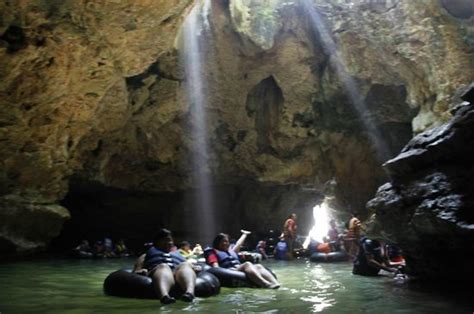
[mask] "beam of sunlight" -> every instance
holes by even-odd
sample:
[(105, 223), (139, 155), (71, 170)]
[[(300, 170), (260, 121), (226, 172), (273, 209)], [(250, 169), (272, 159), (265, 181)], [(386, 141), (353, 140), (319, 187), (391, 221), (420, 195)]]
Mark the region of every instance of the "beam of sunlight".
[(304, 11), (309, 15), (313, 30), (319, 33), (325, 51), (328, 56), (330, 56), (330, 64), (333, 68), (338, 76), (350, 98), (352, 104), (364, 126), (367, 131), (369, 138), (374, 145), (377, 157), (379, 162), (385, 162), (390, 156), (390, 151), (387, 145), (383, 140), (379, 130), (371, 118), (366, 116), (369, 111), (365, 102), (358, 88), (357, 88), (355, 80), (348, 74), (346, 64), (338, 52), (337, 46), (329, 31), (325, 25), (321, 16), (318, 12), (314, 5), (313, 0), (303, 0)]
[(191, 218), (193, 222), (193, 227), (198, 226), (206, 226), (206, 228), (201, 228), (201, 231), (194, 230), (194, 232), (199, 232), (200, 238), (206, 240), (210, 240), (215, 234), (214, 208), (210, 161), (208, 132), (206, 128), (207, 124), (206, 108), (209, 99), (206, 93), (206, 85), (203, 66), (206, 60), (205, 53), (202, 53), (205, 47), (206, 31), (210, 29), (208, 18), (211, 8), (211, 4), (210, 0), (205, 0), (197, 3), (185, 20), (182, 29), (183, 48), (181, 52), (181, 61), (184, 65), (186, 98), (190, 109), (190, 119), (192, 142), (192, 154), (191, 159), (193, 187), (197, 190), (193, 194), (193, 200), (186, 205), (192, 209)]

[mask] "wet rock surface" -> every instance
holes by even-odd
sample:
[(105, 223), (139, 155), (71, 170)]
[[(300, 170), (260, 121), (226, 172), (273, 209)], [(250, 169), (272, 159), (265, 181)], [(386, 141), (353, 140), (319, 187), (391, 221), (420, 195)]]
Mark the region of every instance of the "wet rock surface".
[(468, 280), (474, 276), (472, 265), (474, 261), (471, 252), (474, 248), (474, 189), (471, 181), (474, 174), (473, 160), (474, 148), (474, 106), (472, 102), (473, 88), (465, 94), (463, 98), (472, 101), (460, 105), (451, 121), (443, 125), (420, 134), (413, 138), (398, 156), (383, 164), (392, 180), (379, 188), (375, 197), (368, 203), (368, 207), (375, 212), (384, 236), (400, 244), (406, 255), (412, 272), (425, 279), (430, 279), (454, 281)]

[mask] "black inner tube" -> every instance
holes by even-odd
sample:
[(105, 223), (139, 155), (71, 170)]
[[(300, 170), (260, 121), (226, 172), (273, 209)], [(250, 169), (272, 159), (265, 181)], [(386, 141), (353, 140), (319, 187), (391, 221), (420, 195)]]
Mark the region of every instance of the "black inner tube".
[(335, 262), (339, 262), (348, 261), (348, 257), (349, 258), (348, 254), (342, 251), (341, 251), (336, 252), (324, 253), (319, 252), (313, 253), (310, 257), (310, 261), (315, 262), (328, 262), (330, 263)]
[[(103, 288), (106, 295), (122, 297), (149, 299), (155, 299), (159, 297), (156, 294), (150, 277), (132, 273), (130, 269), (121, 269), (108, 275), (104, 282)], [(214, 275), (206, 271), (202, 271), (197, 275), (195, 293), (196, 297), (207, 297), (219, 294), (220, 290), (220, 282)], [(170, 292), (170, 295), (174, 297), (179, 297), (183, 292), (178, 285), (175, 285)]]
[[(221, 286), (226, 287), (256, 287), (258, 286), (248, 278), (245, 273), (240, 271), (219, 267), (212, 267), (206, 271), (214, 275), (220, 280)], [(277, 279), (276, 275), (269, 268), (265, 267), (273, 276)]]

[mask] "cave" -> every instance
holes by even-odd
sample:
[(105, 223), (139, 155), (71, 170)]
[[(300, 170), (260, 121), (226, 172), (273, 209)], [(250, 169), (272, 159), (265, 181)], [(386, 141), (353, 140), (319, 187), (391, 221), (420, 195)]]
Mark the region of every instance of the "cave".
[[(334, 300), (325, 298), (319, 275), (350, 290), (358, 280), (350, 274), (352, 255), (340, 266), (312, 263), (305, 239), (313, 249), (328, 239), (315, 239), (311, 234), (318, 222), (317, 209), (327, 208), (326, 219), (333, 219), (343, 238), (347, 238), (354, 217), (361, 221), (361, 231), (354, 243), (362, 249), (361, 238), (399, 247), (406, 262), (403, 271), (415, 284), (400, 284), (406, 303), (390, 292), (387, 303), (404, 311), (430, 312), (439, 292), (443, 299), (451, 288), (456, 292), (440, 307), (458, 306), (461, 312), (468, 298), (455, 288), (473, 278), (472, 254), (474, 234), (472, 174), (474, 45), (474, 10), (470, 0), (398, 1), (245, 0), (191, 1), (2, 1), (0, 11), (0, 276), (4, 282), (14, 282), (27, 268), (58, 260), (61, 267), (82, 271), (95, 288), (101, 281), (70, 256), (81, 241), (126, 240), (134, 258), (150, 244), (159, 228), (171, 229), (176, 244), (186, 241), (208, 247), (219, 232), (229, 233), (229, 240), (246, 231), (245, 250), (254, 251), (266, 239), (269, 245), (264, 253), (272, 256), (281, 236), (299, 247), (282, 263), (269, 259), (282, 283), (295, 291), (294, 303), (284, 288), (271, 293), (273, 299), (283, 303), (274, 305), (251, 298), (262, 294), (222, 291), (217, 311), (225, 311), (224, 303), (236, 311), (337, 311), (348, 305), (339, 289)], [(42, 293), (29, 304), (20, 304), (21, 294), (10, 294), (11, 304), (0, 301), (0, 312), (31, 312), (45, 299)], [(93, 259), (90, 264), (103, 275), (113, 267), (125, 267), (119, 260)], [(60, 270), (68, 285), (56, 291), (85, 287), (77, 275)], [(432, 284), (434, 288), (425, 294), (429, 305), (414, 305), (415, 293)], [(356, 302), (369, 302), (369, 311), (387, 310), (382, 303), (364, 297)], [(368, 290), (387, 291), (383, 281), (366, 281)], [(212, 305), (200, 300), (191, 304), (192, 310), (210, 311)], [(112, 311), (99, 291), (96, 310)], [(296, 233), (290, 236), (286, 223), (296, 214)], [(55, 266), (44, 266), (45, 285), (60, 283), (48, 281)], [(78, 310), (89, 311), (83, 293)], [(302, 288), (291, 276), (311, 284)], [(142, 308), (127, 307), (123, 310), (147, 310), (148, 303)], [(49, 304), (44, 311), (58, 310)], [(65, 301), (64, 308), (77, 306)]]
[[(202, 237), (202, 228), (209, 228), (205, 221), (199, 224), (200, 219), (191, 212), (192, 208), (186, 207), (185, 203), (194, 199), (199, 190), (154, 193), (138, 191), (128, 191), (121, 189), (107, 187), (97, 182), (86, 182), (79, 180), (72, 180), (68, 193), (61, 204), (70, 210), (71, 219), (65, 223), (62, 233), (51, 242), (50, 251), (61, 252), (70, 248), (71, 243), (77, 243), (86, 238), (91, 242), (106, 237), (127, 239), (128, 246), (136, 251), (142, 250), (144, 244), (152, 239), (157, 229), (172, 226), (181, 226), (173, 228), (173, 235), (177, 242), (191, 238), (197, 243), (206, 243), (207, 239)], [(246, 184), (218, 186), (213, 186), (213, 195), (216, 195), (215, 208), (226, 208), (226, 212), (214, 212), (217, 221), (222, 221), (222, 225), (229, 234), (237, 234), (243, 225), (256, 232), (249, 237), (254, 242), (261, 238), (265, 238), (270, 230), (279, 230), (281, 221), (277, 219), (256, 220), (253, 212), (257, 211), (268, 217), (279, 216), (278, 212), (292, 210), (301, 217), (300, 227), (309, 230), (312, 225), (312, 207), (322, 201), (323, 195), (317, 191), (304, 189), (297, 185), (267, 186), (254, 182), (244, 182)]]

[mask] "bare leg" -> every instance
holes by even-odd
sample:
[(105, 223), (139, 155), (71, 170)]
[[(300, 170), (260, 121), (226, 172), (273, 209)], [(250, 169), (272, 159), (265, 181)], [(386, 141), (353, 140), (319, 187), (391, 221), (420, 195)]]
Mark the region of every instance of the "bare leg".
[(286, 255), (288, 260), (292, 260), (294, 258), (293, 253), (293, 246), (294, 242), (293, 238), (288, 238), (284, 241), (287, 243), (287, 250)]
[[(165, 264), (160, 264), (153, 269), (150, 276), (152, 279), (155, 290), (160, 300), (167, 296), (169, 297), (169, 292), (171, 288), (175, 283), (175, 282), (171, 268)], [(171, 303), (173, 302), (168, 302)]]
[(245, 263), (238, 266), (236, 270), (244, 272), (249, 278), (251, 281), (261, 287), (265, 287), (266, 288), (271, 286), (272, 284), (264, 278), (262, 276), (252, 263), (248, 262), (245, 262)]
[[(196, 275), (192, 267), (189, 263), (181, 263), (177, 268), (175, 272), (175, 276), (176, 280), (179, 285), (185, 292), (188, 296), (192, 296), (192, 298), (194, 298), (194, 294), (196, 279)], [(189, 300), (190, 301), (193, 299)]]
[(264, 279), (271, 283), (270, 284), (270, 286), (268, 286), (269, 288), (276, 289), (280, 287), (280, 284), (272, 274), (264, 267), (262, 265), (256, 264), (254, 266)]

